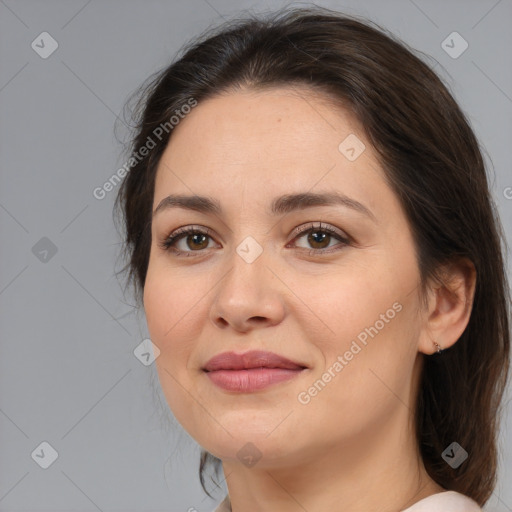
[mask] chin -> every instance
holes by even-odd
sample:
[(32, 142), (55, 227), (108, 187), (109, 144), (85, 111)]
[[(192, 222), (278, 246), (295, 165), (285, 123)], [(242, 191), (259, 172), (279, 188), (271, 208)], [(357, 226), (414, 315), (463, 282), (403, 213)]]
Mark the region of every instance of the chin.
[(210, 453), (224, 462), (232, 461), (238, 464), (241, 463), (247, 467), (251, 467), (257, 465), (260, 469), (266, 468), (277, 467), (280, 463), (285, 464), (286, 459), (295, 452), (296, 447), (289, 447), (282, 443), (285, 441), (281, 438), (272, 439), (266, 436), (256, 437), (247, 436), (230, 438), (228, 434), (229, 439), (225, 439), (221, 442), (218, 438), (200, 443), (202, 447)]

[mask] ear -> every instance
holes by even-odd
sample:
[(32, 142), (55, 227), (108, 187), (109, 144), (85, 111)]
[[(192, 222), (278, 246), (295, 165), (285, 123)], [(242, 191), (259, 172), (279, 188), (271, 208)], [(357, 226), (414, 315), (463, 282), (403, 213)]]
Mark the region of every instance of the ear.
[(476, 283), (476, 271), (472, 262), (466, 258), (462, 258), (440, 268), (442, 284), (438, 283), (431, 285), (428, 290), (428, 307), (423, 313), (423, 324), (418, 343), (418, 350), (425, 354), (432, 354), (436, 352), (437, 348), (434, 342), (438, 343), (443, 350), (453, 346), (463, 333), (469, 321), (472, 308)]

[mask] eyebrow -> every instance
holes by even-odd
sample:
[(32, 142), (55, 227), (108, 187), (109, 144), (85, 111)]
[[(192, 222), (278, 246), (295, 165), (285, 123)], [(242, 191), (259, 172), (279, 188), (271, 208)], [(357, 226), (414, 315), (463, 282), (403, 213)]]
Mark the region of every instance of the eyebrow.
[[(336, 192), (314, 193), (307, 192), (303, 193), (289, 194), (275, 198), (272, 202), (270, 209), (270, 214), (275, 216), (286, 214), (293, 211), (314, 207), (323, 206), (342, 206), (351, 209), (364, 215), (377, 222), (375, 215), (363, 204), (343, 194)], [(173, 208), (181, 208), (196, 211), (207, 214), (222, 215), (222, 208), (218, 200), (207, 196), (189, 195), (169, 195), (160, 201), (153, 213), (153, 218), (159, 212)]]

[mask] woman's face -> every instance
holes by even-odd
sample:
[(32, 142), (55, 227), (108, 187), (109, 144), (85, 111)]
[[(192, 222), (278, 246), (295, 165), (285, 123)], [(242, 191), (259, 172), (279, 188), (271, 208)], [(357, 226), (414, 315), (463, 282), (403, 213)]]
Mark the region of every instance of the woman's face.
[[(162, 390), (176, 419), (200, 445), (219, 458), (247, 464), (251, 455), (261, 466), (295, 461), (334, 449), (350, 450), (378, 437), (390, 424), (405, 424), (411, 412), (422, 327), (418, 295), (419, 273), (410, 229), (396, 197), (386, 183), (375, 154), (357, 122), (347, 113), (328, 105), (310, 92), (276, 88), (262, 92), (242, 91), (200, 102), (175, 128), (159, 165), (155, 186), (153, 210), (162, 205), (153, 217), (151, 254), (144, 292), (144, 304), (150, 337), (161, 351), (156, 363)], [(271, 352), (294, 362), (302, 369), (230, 370), (204, 371), (209, 359), (224, 352), (241, 354), (254, 350)], [(218, 213), (206, 208), (203, 200), (193, 209), (161, 201), (168, 196), (205, 197), (219, 206)], [(161, 245), (169, 236), (184, 227), (195, 227), (196, 234), (184, 233), (166, 250)], [(318, 194), (346, 199), (328, 204)], [(252, 365), (266, 365), (264, 358)]]

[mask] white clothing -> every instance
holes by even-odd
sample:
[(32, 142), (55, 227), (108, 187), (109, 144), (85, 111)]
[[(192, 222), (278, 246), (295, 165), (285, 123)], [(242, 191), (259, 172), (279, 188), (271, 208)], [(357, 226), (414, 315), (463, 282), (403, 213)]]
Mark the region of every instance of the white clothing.
[[(469, 497), (455, 491), (444, 491), (429, 496), (415, 503), (411, 506), (401, 512), (482, 512), (482, 510), (476, 502)], [(231, 506), (228, 494), (224, 499), (212, 512), (231, 512)]]

